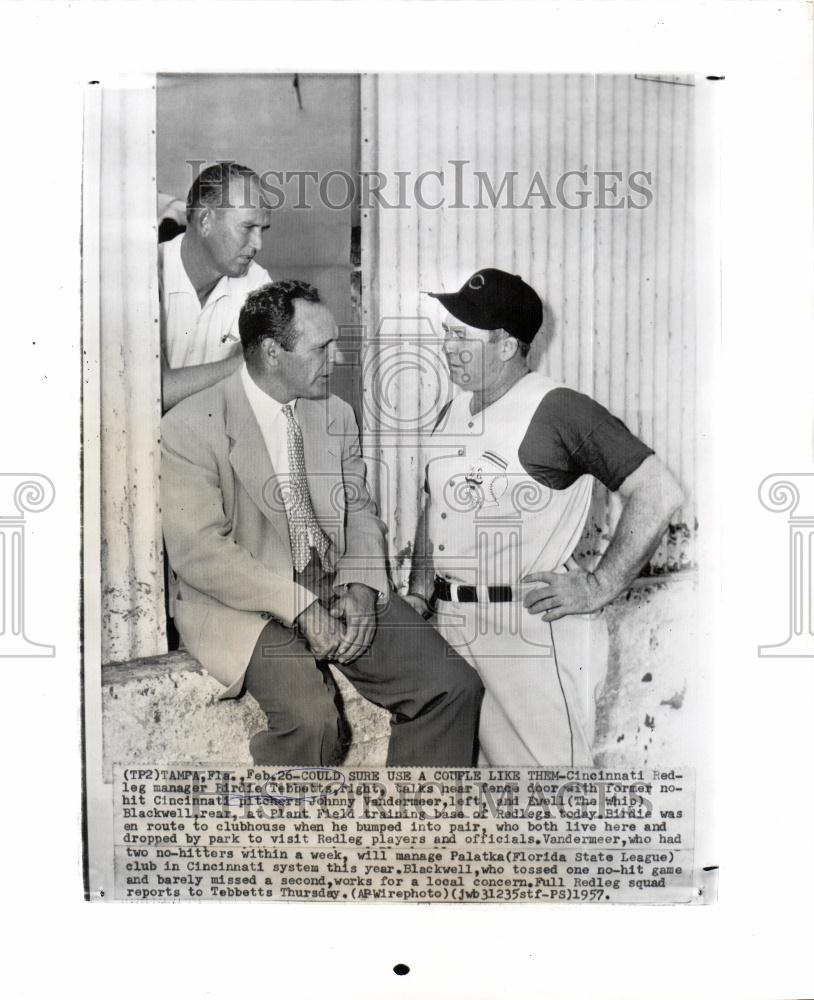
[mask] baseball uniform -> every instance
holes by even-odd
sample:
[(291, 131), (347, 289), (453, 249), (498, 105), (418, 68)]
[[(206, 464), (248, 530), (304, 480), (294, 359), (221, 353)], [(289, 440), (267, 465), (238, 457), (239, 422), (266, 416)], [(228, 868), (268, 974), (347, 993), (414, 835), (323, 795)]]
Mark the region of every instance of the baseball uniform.
[(434, 445), (450, 440), (448, 452), (439, 447), (427, 466), (428, 533), (436, 577), (437, 626), (447, 640), (478, 670), (486, 688), (480, 723), (481, 764), (591, 764), (594, 693), (606, 675), (607, 633), (602, 613), (568, 616), (551, 623), (522, 607), (523, 595), (536, 584), (520, 584), (523, 577), (542, 571), (565, 572), (586, 523), (595, 477), (613, 492), (652, 452), (600, 404), (538, 373), (529, 371), (500, 398), (475, 415), (471, 411), (472, 392), (464, 392), (447, 405), (433, 433)]

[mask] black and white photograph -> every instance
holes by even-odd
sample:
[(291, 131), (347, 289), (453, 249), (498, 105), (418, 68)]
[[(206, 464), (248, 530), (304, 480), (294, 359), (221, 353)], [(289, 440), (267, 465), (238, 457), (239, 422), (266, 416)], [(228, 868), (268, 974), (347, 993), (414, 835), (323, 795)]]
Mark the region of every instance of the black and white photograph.
[[(106, 750), (121, 762), (198, 760), (302, 765), (361, 764), (640, 764), (686, 757), (703, 689), (703, 658), (693, 635), (699, 529), (695, 485), (699, 423), (695, 140), (698, 90), (710, 82), (671, 76), (158, 76), (154, 87), (101, 91), (101, 121), (128, 158), (102, 165), (103, 264), (128, 279), (101, 281), (102, 408), (102, 652)], [(330, 661), (349, 682), (342, 698), (354, 724), (343, 749)], [(155, 186), (158, 216), (133, 218), (132, 205)], [(147, 247), (132, 261), (134, 235), (156, 239), (156, 274)], [(460, 696), (461, 710), (445, 708), (433, 677)], [(298, 351), (290, 332), (309, 314), (308, 338)], [(155, 160), (137, 132), (155, 123)], [(311, 442), (293, 418), (300, 398)], [(715, 318), (706, 316), (701, 336), (715, 337)], [(256, 353), (268, 337), (278, 358)], [(117, 309), (106, 326), (107, 290)]]
[[(632, 889), (665, 888), (664, 874), (680, 876), (686, 900), (698, 901), (691, 826), (682, 833), (658, 818), (694, 815), (695, 768), (706, 752), (706, 664), (698, 602), (704, 515), (697, 494), (708, 397), (697, 355), (716, 335), (716, 317), (698, 307), (697, 289), (717, 267), (714, 245), (698, 246), (697, 186), (711, 185), (717, 164), (704, 142), (714, 80), (670, 74), (163, 74), (88, 88), (85, 178), (86, 278), (99, 292), (98, 379), (100, 390), (100, 654), (103, 780), (115, 784), (114, 769), (190, 764), (268, 767), (280, 779), (331, 784), (370, 768), (481, 768), (488, 783), (505, 767), (538, 769), (522, 779), (530, 804), (547, 767), (559, 797), (601, 792), (600, 821), (606, 795), (645, 822), (629, 842), (663, 845), (638, 871), (625, 836), (551, 837), (542, 843), (613, 845)], [(556, 865), (536, 898), (607, 902), (624, 881), (580, 879), (566, 894)], [(688, 794), (682, 810), (658, 809), (648, 797), (662, 789)], [(149, 879), (122, 860), (131, 899)], [(155, 791), (183, 794), (167, 770)], [(148, 808), (123, 820), (169, 815)], [(257, 794), (233, 790), (228, 806)], [(121, 806), (146, 805), (125, 792)]]
[[(16, 920), (12, 994), (41, 996), (55, 971), (125, 995), (221, 995), (250, 960), (270, 967), (274, 984), (302, 995), (443, 996), (791, 996), (803, 995), (804, 921), (792, 914), (806, 886), (805, 713), (814, 684), (810, 358), (812, 205), (810, 20), (804, 4), (642, 5), (315, 3), (145, 6), (141, 23), (127, 5), (42, 7), (37, 76), (21, 68), (31, 17), (10, 15), (7, 134), (25, 136), (26, 185), (7, 182), (10, 331), (6, 392), (7, 461), (0, 475), (0, 656), (8, 665), (9, 753), (48, 822), (20, 806), (8, 897), (33, 896)], [(240, 965), (200, 955), (200, 943), (222, 938), (225, 920), (243, 938)], [(44, 239), (35, 237), (28, 191), (51, 191)], [(51, 960), (31, 961), (33, 934), (53, 940)]]

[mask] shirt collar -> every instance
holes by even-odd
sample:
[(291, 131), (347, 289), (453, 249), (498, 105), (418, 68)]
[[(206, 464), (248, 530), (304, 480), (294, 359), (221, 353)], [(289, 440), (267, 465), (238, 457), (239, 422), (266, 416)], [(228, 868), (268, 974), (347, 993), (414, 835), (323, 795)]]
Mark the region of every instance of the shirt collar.
[[(163, 265), (161, 269), (163, 290), (166, 295), (175, 294), (188, 294), (193, 296), (196, 302), (199, 302), (197, 294), (184, 267), (181, 255), (181, 245), (185, 234), (181, 233), (172, 240), (162, 244), (163, 252)], [(229, 294), (229, 285), (230, 279), (227, 275), (223, 275), (202, 304), (200, 308)]]
[[(261, 427), (270, 425), (280, 414), (284, 405), (267, 394), (257, 385), (248, 371), (245, 362), (241, 369), (241, 377), (243, 386), (250, 405)], [(295, 411), (297, 399), (293, 399), (289, 404), (292, 410)]]

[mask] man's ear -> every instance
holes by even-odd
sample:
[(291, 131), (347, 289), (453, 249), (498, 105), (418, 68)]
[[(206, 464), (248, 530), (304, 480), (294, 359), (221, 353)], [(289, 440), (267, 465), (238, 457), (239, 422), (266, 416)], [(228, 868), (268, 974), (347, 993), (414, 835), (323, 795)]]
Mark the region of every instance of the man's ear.
[(212, 209), (208, 206), (204, 206), (198, 210), (198, 216), (197, 223), (200, 234), (204, 237), (208, 236), (211, 230), (212, 224)]
[(265, 364), (269, 368), (277, 368), (279, 361), (279, 353), (281, 349), (280, 345), (274, 338), (267, 336), (260, 341), (259, 350), (261, 356)]
[(504, 361), (510, 361), (518, 352), (519, 347), (517, 339), (506, 331), (501, 331), (505, 334), (501, 348), (501, 356)]

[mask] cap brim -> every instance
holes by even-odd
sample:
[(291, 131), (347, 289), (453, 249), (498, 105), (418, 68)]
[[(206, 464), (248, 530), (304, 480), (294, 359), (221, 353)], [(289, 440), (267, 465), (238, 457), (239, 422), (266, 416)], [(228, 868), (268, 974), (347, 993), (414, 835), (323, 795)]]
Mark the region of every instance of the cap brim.
[(466, 303), (461, 303), (460, 292), (448, 293), (436, 293), (428, 292), (430, 296), (436, 298), (452, 316), (473, 329), (491, 329), (491, 327), (482, 325), (474, 311), (470, 312), (466, 307)]

